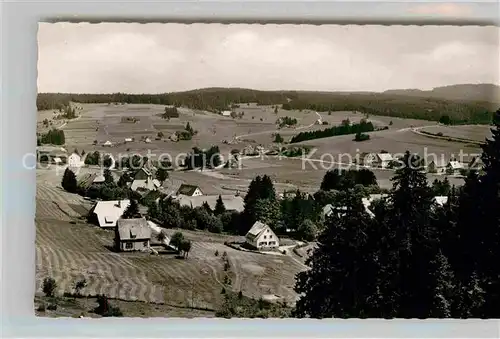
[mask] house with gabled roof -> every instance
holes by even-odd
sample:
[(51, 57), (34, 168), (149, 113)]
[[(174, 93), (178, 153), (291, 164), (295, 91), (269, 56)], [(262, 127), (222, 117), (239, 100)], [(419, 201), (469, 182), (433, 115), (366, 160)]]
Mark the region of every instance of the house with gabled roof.
[(465, 169), (464, 168), (464, 166), (461, 162), (454, 160), (450, 160), (446, 166), (446, 172), (447, 174), (456, 175), (461, 174), (461, 170)]
[(430, 173), (441, 174), (445, 173), (446, 169), (447, 161), (442, 158), (440, 159), (432, 160), (427, 166), (427, 171)]
[(115, 232), (115, 247), (121, 251), (142, 251), (150, 248), (151, 235), (152, 231), (146, 219), (144, 218), (135, 218), (131, 219), (118, 219), (117, 226)]
[(192, 197), (197, 196), (201, 196), (204, 194), (203, 193), (199, 187), (195, 185), (182, 184), (179, 188), (176, 194), (177, 195), (183, 195)]
[(270, 249), (279, 247), (279, 239), (277, 236), (269, 226), (259, 221), (257, 221), (246, 234), (245, 239), (246, 243), (253, 248), (260, 250), (261, 249), (268, 248)]
[(151, 170), (145, 167), (143, 167), (135, 173), (133, 180), (129, 188), (134, 191), (141, 190), (143, 191), (148, 190), (155, 190), (159, 188), (162, 184), (156, 179), (154, 179)]
[(98, 201), (92, 208), (89, 212), (89, 217), (95, 221), (100, 227), (105, 228), (112, 228), (116, 227), (118, 219), (122, 216), (126, 209), (130, 204), (130, 200), (124, 199), (125, 200)]
[(80, 155), (79, 155), (76, 153), (72, 153), (68, 158), (68, 165), (69, 167), (73, 167), (75, 168), (80, 167), (84, 165), (84, 163), (81, 159)]
[(388, 168), (389, 164), (394, 160), (391, 154), (389, 153), (378, 153), (373, 160), (374, 165), (375, 165), (381, 168)]

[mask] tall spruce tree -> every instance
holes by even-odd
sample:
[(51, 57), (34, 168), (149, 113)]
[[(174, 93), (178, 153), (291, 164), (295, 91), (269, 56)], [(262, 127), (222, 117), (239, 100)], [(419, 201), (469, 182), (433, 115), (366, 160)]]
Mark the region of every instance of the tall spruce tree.
[(74, 172), (68, 168), (66, 168), (65, 172), (64, 172), (62, 180), (61, 185), (63, 189), (71, 193), (76, 193), (78, 188), (78, 186), (76, 176)]
[(474, 204), (480, 204), (480, 209), (475, 218), (476, 222), (474, 226), (479, 238), (474, 247), (478, 249), (478, 274), (481, 279), (485, 279), (484, 289), (487, 296), (484, 305), (484, 315), (488, 318), (496, 318), (500, 317), (500, 267), (498, 263), (500, 260), (500, 200), (500, 109), (495, 112), (493, 122), (494, 126), (491, 130), (492, 135), (492, 139), (487, 139), (485, 145), (482, 146), (483, 153), (481, 158), (484, 164), (484, 175), (480, 177), (480, 194), (476, 198)]
[(393, 189), (390, 195), (390, 209), (388, 221), (388, 233), (395, 238), (389, 240), (391, 249), (389, 255), (392, 265), (396, 264), (397, 270), (393, 267), (390, 279), (395, 290), (385, 292), (392, 293), (396, 296), (397, 310), (397, 316), (405, 318), (426, 318), (432, 306), (434, 292), (431, 288), (431, 262), (435, 257), (438, 244), (438, 237), (432, 217), (433, 196), (430, 188), (427, 183), (426, 175), (422, 173), (421, 160), (418, 156), (407, 151), (402, 159), (402, 166), (397, 170), (393, 180)]
[(373, 274), (376, 270), (374, 266), (376, 262), (371, 251), (370, 239), (367, 232), (372, 226), (372, 220), (367, 213), (361, 201), (361, 196), (354, 194), (349, 194), (345, 202), (345, 214), (339, 213), (333, 213), (327, 218), (325, 228), (318, 238), (318, 246), (305, 263), (312, 269), (298, 273), (295, 291), (301, 295), (294, 312), (296, 317), (328, 318), (375, 317), (376, 306), (368, 304), (373, 300), (372, 296), (376, 293)]
[(216, 204), (214, 209), (214, 213), (215, 215), (219, 215), (223, 214), (226, 210), (224, 203), (223, 203), (221, 195), (220, 194), (216, 202)]
[(141, 216), (139, 209), (138, 203), (135, 199), (131, 199), (130, 201), (130, 205), (126, 208), (122, 216), (123, 219), (127, 219), (140, 218)]

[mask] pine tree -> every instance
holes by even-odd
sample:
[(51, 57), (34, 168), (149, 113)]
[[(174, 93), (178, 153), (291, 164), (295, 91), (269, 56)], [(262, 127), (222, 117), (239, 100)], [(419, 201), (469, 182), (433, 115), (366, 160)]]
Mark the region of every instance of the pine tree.
[(161, 166), (157, 169), (157, 170), (155, 175), (157, 180), (158, 180), (163, 184), (165, 180), (167, 180), (169, 176), (167, 170)]
[(217, 199), (214, 211), (215, 215), (219, 215), (223, 214), (226, 210), (225, 206), (221, 197), (221, 195), (219, 195), (218, 199)]
[(432, 217), (431, 209), (433, 205), (433, 199), (432, 192), (427, 183), (426, 175), (421, 170), (421, 159), (417, 156), (411, 154), (407, 151), (402, 159), (402, 166), (397, 170), (393, 180), (393, 190), (390, 196), (390, 210), (387, 223), (389, 253), (386, 253), (389, 262), (388, 267), (391, 271), (392, 276), (387, 278), (395, 289), (391, 291), (383, 291), (383, 294), (394, 294), (397, 298), (397, 316), (405, 318), (418, 317), (426, 317), (432, 304), (432, 292), (429, 288), (430, 284), (429, 279), (430, 263), (434, 258), (435, 252), (438, 245), (437, 234)]
[(120, 177), (117, 183), (118, 187), (124, 188), (128, 186), (127, 185), (131, 180), (131, 179), (128, 173), (124, 172)]
[(135, 199), (131, 199), (130, 202), (130, 204), (124, 212), (122, 216), (123, 219), (127, 219), (140, 218), (141, 216), (140, 212), (139, 211), (139, 207), (137, 202)]
[(107, 184), (114, 184), (114, 179), (109, 168), (105, 168), (107, 169), (104, 169), (104, 173), (103, 173), (106, 185)]
[(71, 193), (76, 193), (78, 189), (78, 186), (76, 176), (74, 172), (68, 168), (66, 168), (65, 172), (64, 172), (62, 180), (61, 185), (63, 189)]
[(340, 183), (342, 178), (338, 170), (334, 169), (335, 170), (331, 170), (327, 171), (327, 172), (323, 178), (320, 188), (320, 190), (326, 191), (330, 190), (337, 189), (340, 187)]
[(378, 317), (369, 301), (376, 292), (373, 274), (376, 270), (373, 254), (367, 232), (372, 226), (372, 220), (366, 213), (359, 195), (351, 194), (345, 203), (347, 209), (344, 216), (334, 212), (326, 221), (325, 229), (318, 238), (318, 246), (305, 263), (312, 269), (298, 273), (295, 291), (301, 295), (296, 305), (295, 316), (300, 317), (325, 318)]
[(452, 316), (453, 306), (456, 296), (457, 291), (454, 279), (454, 275), (451, 269), (447, 259), (440, 251), (431, 262), (432, 274), (433, 290), (434, 294), (431, 308), (428, 316), (431, 318), (449, 318)]
[(205, 202), (203, 202), (202, 206), (204, 209), (206, 211), (211, 214), (212, 212), (213, 214), (213, 212), (210, 206), (206, 200)]
[(476, 223), (469, 225), (474, 227), (479, 241), (472, 244), (473, 247), (479, 251), (476, 254), (478, 264), (478, 268), (477, 272), (479, 276), (484, 277), (485, 281), (484, 289), (487, 296), (484, 305), (484, 315), (488, 318), (496, 318), (500, 317), (500, 266), (497, 264), (500, 260), (500, 212), (500, 109), (495, 112), (493, 122), (494, 126), (491, 130), (492, 138), (486, 140), (486, 144), (482, 146), (483, 153), (481, 158), (484, 164), (484, 175), (479, 178), (479, 195), (475, 197), (474, 204), (478, 205), (479, 212), (473, 216)]

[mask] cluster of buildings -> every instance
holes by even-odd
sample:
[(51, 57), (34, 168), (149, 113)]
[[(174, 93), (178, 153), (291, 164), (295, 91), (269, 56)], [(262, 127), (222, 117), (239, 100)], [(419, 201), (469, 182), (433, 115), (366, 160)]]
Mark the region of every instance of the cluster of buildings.
[(83, 166), (84, 162), (79, 154), (75, 153), (77, 152), (69, 153), (64, 147), (46, 146), (39, 146), (36, 151), (38, 159), (40, 163), (48, 163), (56, 165), (67, 165), (70, 167), (77, 168)]
[[(459, 175), (466, 169), (482, 170), (483, 166), (481, 159), (478, 157), (472, 158), (469, 163), (464, 163), (452, 158), (453, 159), (446, 160), (442, 157), (439, 159), (434, 159), (424, 163), (425, 169), (428, 173), (438, 174)], [(398, 159), (393, 157), (391, 153), (383, 152), (381, 153), (361, 153), (357, 162), (360, 166), (372, 167), (384, 169), (388, 169), (392, 168), (394, 163), (398, 161)]]

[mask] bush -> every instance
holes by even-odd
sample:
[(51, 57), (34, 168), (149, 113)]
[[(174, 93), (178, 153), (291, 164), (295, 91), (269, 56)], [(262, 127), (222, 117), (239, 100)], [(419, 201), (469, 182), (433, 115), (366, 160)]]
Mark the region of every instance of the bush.
[(55, 304), (51, 304), (47, 306), (47, 310), (51, 310), (53, 311), (57, 310), (57, 304), (53, 303)]
[(218, 250), (215, 251), (215, 256), (217, 257), (219, 254)]
[(54, 291), (55, 291), (57, 287), (57, 283), (56, 282), (53, 278), (49, 277), (44, 279), (43, 284), (42, 290), (44, 294), (48, 297), (53, 297), (54, 295)]
[(98, 306), (94, 309), (94, 313), (98, 314), (104, 317), (119, 317), (123, 316), (123, 314), (121, 310), (117, 307), (112, 306), (109, 302), (107, 296), (103, 295), (99, 295), (98, 294), (97, 299)]
[(355, 139), (354, 140), (358, 142), (365, 141), (370, 139), (370, 136), (367, 134), (358, 132), (355, 136)]
[(38, 306), (37, 311), (40, 312), (44, 312), (46, 311), (46, 307), (45, 303), (42, 303)]

